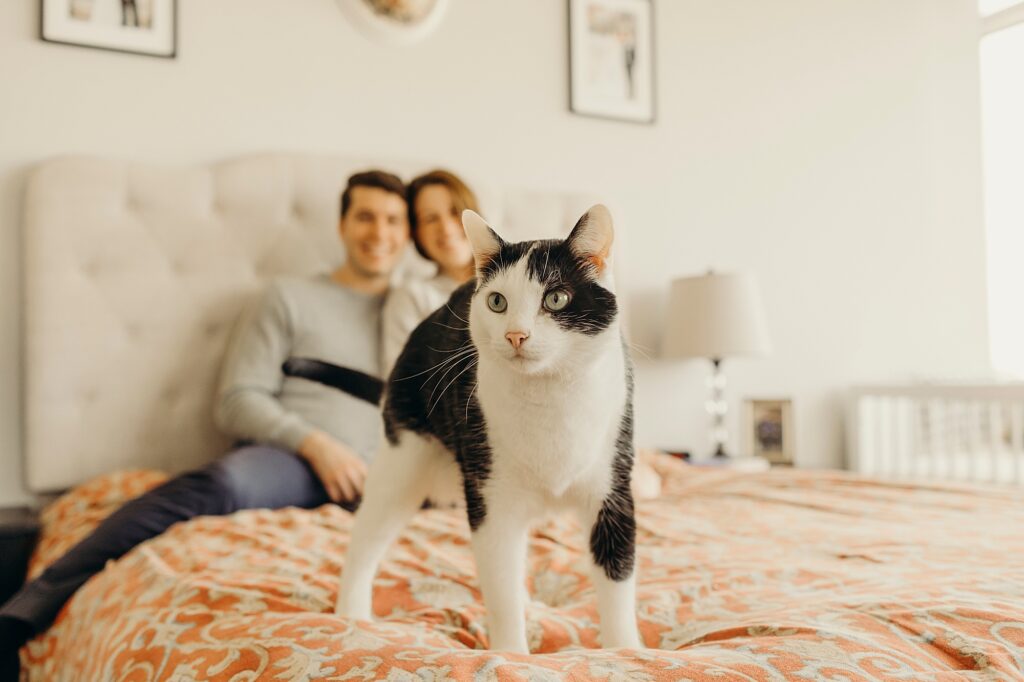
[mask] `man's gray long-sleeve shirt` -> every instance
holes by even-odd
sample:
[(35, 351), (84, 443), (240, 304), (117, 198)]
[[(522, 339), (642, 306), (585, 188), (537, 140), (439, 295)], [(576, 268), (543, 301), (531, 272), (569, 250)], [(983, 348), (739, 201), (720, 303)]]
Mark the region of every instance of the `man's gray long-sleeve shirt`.
[(384, 296), (361, 293), (336, 283), (326, 275), (313, 278), (281, 278), (273, 281), (262, 296), (244, 311), (236, 326), (224, 360), (214, 419), (223, 432), (235, 438), (271, 444), (295, 451), (304, 438), (318, 428), (355, 450), (367, 462), (374, 456), (381, 430), (378, 408), (341, 391), (312, 381), (284, 376), (281, 366), (289, 357), (311, 357), (379, 377), (380, 312)]

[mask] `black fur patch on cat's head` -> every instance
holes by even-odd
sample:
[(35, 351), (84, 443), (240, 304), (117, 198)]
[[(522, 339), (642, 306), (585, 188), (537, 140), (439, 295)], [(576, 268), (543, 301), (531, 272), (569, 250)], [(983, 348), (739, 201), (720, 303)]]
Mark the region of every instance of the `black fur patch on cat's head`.
[(578, 256), (573, 250), (569, 239), (538, 241), (527, 257), (527, 272), (544, 287), (544, 296), (555, 290), (564, 290), (571, 296), (568, 305), (561, 310), (547, 312), (561, 328), (591, 336), (596, 335), (608, 329), (617, 314), (617, 303), (614, 294), (596, 282), (597, 269), (593, 263)]

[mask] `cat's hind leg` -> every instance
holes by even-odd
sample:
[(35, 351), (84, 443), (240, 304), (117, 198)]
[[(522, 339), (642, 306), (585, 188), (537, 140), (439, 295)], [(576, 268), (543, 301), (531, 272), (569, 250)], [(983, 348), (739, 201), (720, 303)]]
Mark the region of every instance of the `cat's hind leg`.
[(355, 515), (350, 541), (343, 567), (335, 611), (339, 615), (357, 619), (368, 620), (372, 618), (372, 583), (379, 565), (393, 541), (430, 494), (436, 473), (443, 468), (443, 457), (452, 457), (438, 443), (411, 432), (402, 432), (396, 445), (385, 442), (369, 468), (362, 501)]

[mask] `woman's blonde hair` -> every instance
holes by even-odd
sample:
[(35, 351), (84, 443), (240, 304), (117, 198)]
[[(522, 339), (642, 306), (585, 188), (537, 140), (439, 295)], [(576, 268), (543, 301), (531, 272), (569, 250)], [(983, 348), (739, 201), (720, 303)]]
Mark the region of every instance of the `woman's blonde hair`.
[(417, 177), (410, 182), (406, 191), (406, 196), (410, 233), (417, 251), (425, 258), (431, 260), (421, 245), (418, 235), (418, 221), (415, 208), (415, 202), (419, 193), (427, 186), (438, 185), (446, 187), (449, 191), (455, 208), (460, 215), (467, 208), (479, 213), (480, 209), (476, 196), (464, 181), (453, 173), (442, 169), (435, 169)]

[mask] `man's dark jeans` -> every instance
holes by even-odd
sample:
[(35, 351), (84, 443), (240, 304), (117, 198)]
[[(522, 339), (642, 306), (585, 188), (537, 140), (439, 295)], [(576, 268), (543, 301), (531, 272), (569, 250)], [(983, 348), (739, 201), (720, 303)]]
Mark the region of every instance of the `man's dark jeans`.
[(268, 446), (255, 445), (238, 448), (204, 468), (178, 476), (126, 504), (101, 523), (95, 530), (37, 578), (29, 582), (0, 608), (0, 616), (15, 618), (30, 624), (36, 634), (47, 629), (69, 598), (93, 575), (102, 570), (108, 560), (117, 559), (142, 542), (160, 534), (172, 525), (202, 515), (225, 515), (242, 509), (295, 507), (312, 508), (328, 503), (330, 498), (309, 464), (296, 454)]

